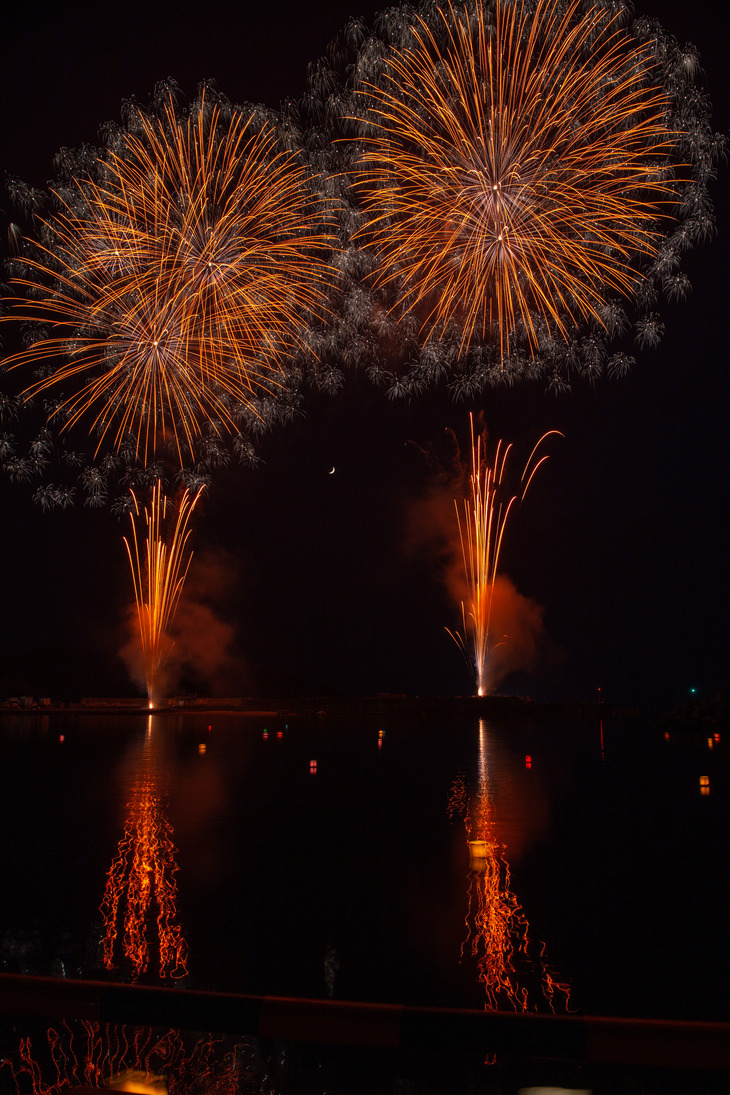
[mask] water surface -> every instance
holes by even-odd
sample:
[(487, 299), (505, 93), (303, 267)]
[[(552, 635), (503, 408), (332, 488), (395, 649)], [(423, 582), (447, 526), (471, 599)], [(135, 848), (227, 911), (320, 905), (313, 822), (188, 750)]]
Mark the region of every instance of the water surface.
[[(172, 983), (205, 989), (453, 1006), (517, 1008), (673, 1018), (727, 1019), (728, 790), (726, 744), (689, 733), (666, 736), (643, 719), (550, 717), (484, 719), (457, 709), (383, 705), (312, 714), (282, 711), (274, 715), (219, 713), (3, 715), (0, 819), (4, 834), (0, 863), (4, 884), (0, 929), (3, 970)], [(484, 841), (471, 856), (468, 838)]]

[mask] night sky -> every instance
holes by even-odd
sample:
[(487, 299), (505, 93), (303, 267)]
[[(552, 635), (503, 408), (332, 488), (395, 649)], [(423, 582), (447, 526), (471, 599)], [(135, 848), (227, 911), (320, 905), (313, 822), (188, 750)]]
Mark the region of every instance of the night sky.
[[(545, 429), (563, 431), (549, 444), (550, 458), (509, 527), (502, 565), (520, 593), (542, 607), (544, 633), (537, 665), (504, 678), (498, 690), (547, 700), (596, 699), (670, 709), (685, 701), (693, 687), (702, 698), (728, 686), (728, 429), (727, 327), (729, 231), (726, 167), (714, 187), (719, 235), (684, 261), (694, 289), (685, 302), (662, 306), (667, 334), (657, 350), (634, 350), (637, 365), (628, 377), (591, 386), (577, 381), (571, 394), (556, 399), (539, 385), (487, 392), (474, 404), (454, 403), (444, 390), (410, 401), (390, 402), (362, 378), (351, 377), (340, 396), (311, 398), (305, 417), (270, 434), (262, 445), (263, 466), (253, 472), (233, 466), (217, 477), (198, 514), (190, 595), (205, 612), (189, 616), (206, 649), (198, 654), (199, 676), (180, 685), (228, 694), (469, 694), (470, 674), (444, 627), (458, 625), (458, 612), (442, 581), (443, 555), (422, 529), (433, 473), (423, 449), (449, 453), (447, 429), (468, 441), (468, 410), (481, 411), (492, 438), (506, 437), (524, 456)], [(380, 3), (238, 4), (217, 0), (197, 3), (18, 3), (3, 18), (3, 96), (0, 167), (37, 187), (46, 184), (57, 149), (96, 141), (99, 123), (118, 118), (123, 97), (147, 98), (157, 80), (174, 76), (190, 99), (199, 81), (210, 77), (231, 100), (277, 104), (304, 91), (307, 63), (317, 59), (350, 14), (371, 20)], [(121, 538), (128, 529), (106, 510), (44, 513), (31, 501), (31, 488), (0, 479), (2, 606), (0, 695), (24, 693), (68, 698), (135, 691), (118, 653), (131, 587)], [(710, 0), (645, 0), (636, 11), (658, 17), (666, 30), (700, 49), (716, 130), (728, 131), (728, 29)], [(13, 210), (3, 198), (3, 236)]]

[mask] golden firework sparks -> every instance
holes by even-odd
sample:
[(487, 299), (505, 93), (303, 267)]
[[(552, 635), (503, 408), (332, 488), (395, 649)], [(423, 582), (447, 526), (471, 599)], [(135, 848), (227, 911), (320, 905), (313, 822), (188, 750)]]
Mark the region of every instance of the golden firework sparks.
[(168, 503), (159, 480), (153, 489), (151, 503), (143, 512), (146, 536), (142, 544), (136, 527), (142, 516), (137, 498), (131, 491), (135, 509), (130, 514), (132, 534), (130, 539), (124, 538), (131, 569), (148, 699), (151, 708), (159, 701), (162, 674), (173, 644), (169, 633), (178, 605), (193, 552), (185, 554), (190, 532), (190, 519), (204, 488), (193, 495), (186, 489), (179, 503), (173, 528), (166, 540), (166, 522)]
[[(489, 683), (489, 657), (493, 644), (491, 628), (492, 603), (503, 541), (509, 517), (518, 496), (506, 491), (505, 475), (512, 446), (499, 441), (491, 464), (486, 458), (484, 436), (475, 432), (473, 415), (470, 415), (471, 447), (471, 466), (469, 482), (469, 496), (460, 503), (455, 499), (455, 506), (467, 593), (467, 600), (462, 602), (463, 632), (447, 631), (474, 666), (478, 696), (486, 695)], [(520, 499), (524, 498), (535, 474), (547, 458), (537, 456), (540, 445), (551, 435), (563, 436), (558, 430), (546, 431), (535, 445), (522, 472)]]
[(368, 127), (355, 181), (368, 217), (360, 236), (378, 255), (377, 285), (396, 289), (396, 308), (418, 316), (425, 338), (456, 326), (462, 353), (475, 343), (493, 341), (502, 356), (523, 339), (534, 354), (542, 331), (565, 338), (584, 320), (604, 327), (604, 309), (611, 297), (631, 297), (642, 278), (639, 265), (657, 254), (661, 222), (672, 215), (679, 187), (673, 179), (679, 134), (668, 130), (669, 98), (661, 86), (650, 48), (621, 27), (621, 14), (606, 7), (538, 0), (535, 4), (480, 0), (474, 5), (444, 4), (431, 22), (416, 16), (408, 46), (387, 51), (382, 78), (364, 83), (358, 92)]
[(164, 444), (172, 444), (179, 454), (193, 449), (204, 425), (212, 420), (233, 431), (242, 408), (255, 416), (260, 398), (274, 398), (286, 384), (287, 362), (304, 348), (307, 323), (326, 312), (326, 292), (333, 271), (326, 258), (333, 244), (331, 218), (294, 152), (282, 147), (275, 125), (224, 104), (207, 90), (189, 114), (179, 116), (171, 94), (155, 112), (135, 108), (131, 121), (98, 162), (96, 177), (74, 177), (70, 185), (54, 192), (59, 212), (43, 223), (45, 242), (24, 259), (26, 272), (12, 282), (28, 296), (13, 301), (12, 320), (39, 326), (33, 343), (7, 360), (9, 367), (41, 368), (43, 375), (26, 389), (25, 398), (52, 390), (61, 394), (55, 411), (68, 427), (83, 419), (101, 447), (108, 440), (117, 451), (129, 435), (134, 438), (137, 457), (145, 461)]

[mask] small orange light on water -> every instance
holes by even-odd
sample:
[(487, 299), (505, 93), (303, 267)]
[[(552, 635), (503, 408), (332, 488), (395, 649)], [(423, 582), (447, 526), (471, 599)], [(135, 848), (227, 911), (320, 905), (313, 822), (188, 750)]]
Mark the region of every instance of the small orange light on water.
[(532, 765), (532, 758), (529, 754), (525, 756), (525, 768), (530, 769)]
[(277, 731), (277, 737), (278, 739), (282, 739), (283, 737), (283, 731), (279, 730), (281, 731)]
[(714, 738), (710, 737), (707, 740), (708, 747), (709, 749), (713, 749), (714, 745)]
[(310, 760), (309, 768), (311, 774), (316, 774), (317, 770), (317, 763), (316, 759), (312, 759), (314, 760)]
[(699, 776), (700, 791), (701, 795), (706, 796), (710, 794), (710, 781), (709, 776)]
[(264, 729), (262, 735), (263, 740), (268, 740), (269, 735), (268, 730)]
[(720, 734), (721, 733), (718, 732), (714, 733), (714, 741), (718, 743), (720, 742)]
[(60, 734), (58, 739), (60, 743), (64, 743), (65, 741), (65, 736), (64, 734)]
[(205, 754), (207, 750), (207, 745), (203, 742), (204, 743), (199, 743), (198, 748), (198, 753), (201, 755)]
[(664, 735), (665, 739), (666, 740), (670, 740), (670, 734), (667, 730)]

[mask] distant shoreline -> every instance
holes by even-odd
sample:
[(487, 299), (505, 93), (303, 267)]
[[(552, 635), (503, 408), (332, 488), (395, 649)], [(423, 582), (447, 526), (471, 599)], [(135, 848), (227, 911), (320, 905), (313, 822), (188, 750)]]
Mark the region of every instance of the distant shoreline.
[(636, 714), (637, 710), (596, 701), (591, 702), (573, 701), (537, 702), (525, 697), (510, 696), (466, 697), (461, 696), (427, 697), (396, 695), (379, 695), (370, 697), (336, 698), (323, 696), (280, 698), (180, 698), (150, 709), (143, 699), (89, 697), (76, 702), (0, 703), (0, 716), (65, 714), (84, 715), (115, 714), (138, 715), (186, 715), (205, 714), (274, 717), (280, 715), (318, 715), (323, 716), (358, 712), (372, 714), (400, 711), (434, 714), (440, 710), (488, 716), (559, 715), (573, 717), (608, 714)]

